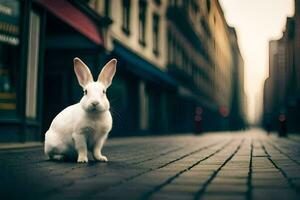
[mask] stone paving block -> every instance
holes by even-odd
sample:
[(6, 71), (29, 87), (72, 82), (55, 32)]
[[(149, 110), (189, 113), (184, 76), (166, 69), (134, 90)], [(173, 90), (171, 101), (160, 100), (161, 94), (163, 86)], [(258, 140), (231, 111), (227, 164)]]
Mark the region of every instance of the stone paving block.
[(248, 180), (247, 178), (237, 178), (223, 177), (217, 176), (214, 180), (213, 178), (212, 184), (222, 184), (237, 185), (246, 185)]
[(300, 170), (296, 169), (298, 170), (284, 170), (284, 173), (288, 176), (286, 177), (293, 178), (300, 178)]
[(258, 157), (266, 157), (267, 155), (264, 151), (263, 149), (258, 149), (260, 150), (254, 149), (253, 154), (253, 156)]
[(80, 198), (83, 200), (87, 199), (92, 200), (107, 199), (112, 200), (110, 199), (116, 200), (133, 199), (139, 199), (141, 196), (141, 194), (137, 193), (129, 193), (123, 192), (113, 191), (113, 190), (108, 193), (101, 193), (89, 195), (89, 198)]
[(170, 193), (188, 194), (192, 194), (192, 195), (196, 193), (199, 189), (200, 191), (201, 185), (184, 185), (172, 184), (172, 183), (164, 187), (160, 190), (161, 192)]
[(252, 174), (252, 178), (255, 179), (284, 179), (284, 176), (279, 172), (255, 172), (253, 173)]
[(224, 157), (223, 156), (219, 158), (215, 158), (203, 161), (203, 163), (201, 164), (206, 165), (220, 165), (218, 166), (222, 165), (222, 164), (224, 161)]
[(241, 170), (249, 170), (249, 164), (247, 165), (238, 165), (240, 166), (234, 165), (227, 165), (229, 166), (226, 165), (222, 167), (222, 170), (230, 170), (228, 171), (232, 170), (230, 171)]
[(197, 178), (206, 177), (212, 175), (213, 171), (194, 171), (193, 168), (190, 170), (188, 170), (184, 172), (184, 173), (180, 175), (181, 178), (185, 177), (186, 178)]
[(290, 189), (282, 189), (278, 190), (277, 188), (271, 189), (258, 189), (254, 188), (252, 191), (252, 197), (253, 199), (262, 200), (298, 200), (299, 198), (299, 196), (294, 190)]
[(208, 165), (201, 163), (200, 164), (194, 167), (193, 170), (206, 171), (213, 171), (217, 170), (220, 166), (221, 165)]
[[(244, 162), (248, 163), (250, 160), (250, 155), (242, 155), (237, 153), (233, 159), (232, 158), (231, 163), (236, 163), (234, 162), (239, 163), (244, 163)], [(250, 151), (249, 149), (249, 151), (248, 154)]]
[(280, 171), (276, 168), (252, 168), (252, 172), (254, 173), (261, 172), (261, 173), (268, 172), (276, 173)]
[(209, 177), (205, 177), (207, 178), (195, 179), (184, 179), (178, 178), (173, 181), (172, 180), (172, 184), (177, 185), (183, 185), (187, 186), (191, 185), (192, 186), (196, 185), (196, 186), (200, 187), (205, 183), (206, 183)]
[(212, 183), (207, 187), (206, 192), (210, 192), (210, 193), (214, 192), (219, 193), (217, 192), (226, 193), (244, 193), (248, 191), (247, 185), (238, 185), (234, 184), (220, 183)]
[(288, 181), (284, 179), (256, 179), (252, 180), (252, 187), (257, 188), (288, 188), (290, 187)]
[(249, 174), (248, 170), (223, 170), (223, 169), (218, 173), (217, 177), (223, 177), (238, 178), (247, 178), (248, 176), (248, 172)]
[(181, 170), (182, 169), (172, 166), (169, 165), (169, 166), (161, 168), (156, 169), (156, 171), (164, 173), (170, 173), (174, 174), (180, 172)]
[(242, 194), (224, 194), (220, 193), (222, 194), (206, 194), (202, 196), (201, 200), (247, 200), (246, 196)]
[(148, 199), (153, 200), (194, 200), (194, 195), (192, 194), (185, 194), (177, 193), (163, 192), (159, 192), (155, 194)]

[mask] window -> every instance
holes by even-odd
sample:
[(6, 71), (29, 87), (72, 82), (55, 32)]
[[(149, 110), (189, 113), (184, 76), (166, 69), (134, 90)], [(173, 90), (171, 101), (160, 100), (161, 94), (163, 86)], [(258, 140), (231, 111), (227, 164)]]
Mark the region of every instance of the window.
[(170, 4), (169, 2), (170, 5), (175, 5), (176, 1), (175, 3), (175, 0), (170, 0)]
[(210, 29), (207, 23), (207, 21), (205, 21), (202, 17), (200, 21), (201, 25), (201, 26), (205, 32), (207, 36), (211, 38), (212, 36)]
[(209, 13), (211, 8), (211, 4), (210, 0), (207, 0), (206, 2), (207, 12)]
[(191, 8), (194, 15), (195, 15), (199, 12), (199, 8), (197, 2), (194, 0), (193, 0), (189, 3), (191, 3)]
[(16, 100), (17, 94), (16, 89), (18, 77), (20, 55), (19, 51), (20, 45), (19, 43), (20, 39), (20, 5), (19, 1), (13, 0), (9, 1), (1, 1), (0, 6), (0, 70), (0, 116), (6, 117), (11, 115), (15, 115), (17, 106)]
[(160, 5), (161, 4), (161, 0), (154, 0), (154, 2), (158, 5)]
[(83, 0), (85, 1), (81, 1), (90, 7), (91, 9), (95, 9), (96, 7), (96, 2), (97, 4), (96, 0)]
[(153, 52), (155, 55), (159, 55), (159, 28), (160, 24), (159, 15), (155, 14), (153, 14)]
[(140, 0), (139, 3), (139, 39), (140, 45), (141, 43), (144, 47), (146, 44), (146, 40), (145, 42), (146, 34), (146, 12), (147, 2), (144, 0)]
[(104, 8), (104, 12), (105, 16), (108, 16), (106, 17), (110, 16), (110, 0), (105, 0), (104, 5), (105, 3)]
[(122, 29), (126, 34), (130, 34), (130, 8), (131, 0), (123, 0), (123, 4), (122, 19), (123, 20), (122, 22), (123, 26), (122, 24)]
[(168, 30), (168, 38), (167, 36), (168, 44), (168, 50), (167, 54), (168, 56), (168, 64), (171, 64), (172, 62), (172, 40), (170, 32)]

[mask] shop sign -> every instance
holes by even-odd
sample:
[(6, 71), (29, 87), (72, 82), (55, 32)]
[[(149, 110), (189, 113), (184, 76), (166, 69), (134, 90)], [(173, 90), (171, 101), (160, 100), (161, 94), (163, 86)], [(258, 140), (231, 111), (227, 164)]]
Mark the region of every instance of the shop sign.
[(19, 26), (20, 22), (20, 2), (16, 0), (2, 0), (0, 3), (0, 42), (5, 43), (12, 45), (18, 45), (19, 43), (19, 34), (20, 30)]

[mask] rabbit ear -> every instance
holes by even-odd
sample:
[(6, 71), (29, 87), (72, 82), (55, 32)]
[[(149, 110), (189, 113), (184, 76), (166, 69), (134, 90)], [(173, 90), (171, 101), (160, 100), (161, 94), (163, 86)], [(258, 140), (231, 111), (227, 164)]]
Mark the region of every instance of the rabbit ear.
[(103, 68), (100, 73), (98, 77), (98, 81), (104, 84), (107, 89), (111, 84), (111, 83), (116, 71), (116, 67), (117, 61), (116, 59), (113, 59), (109, 61)]
[(89, 69), (85, 64), (85, 63), (78, 58), (74, 58), (74, 70), (76, 74), (79, 84), (83, 87), (85, 87), (89, 82), (93, 82), (93, 78)]

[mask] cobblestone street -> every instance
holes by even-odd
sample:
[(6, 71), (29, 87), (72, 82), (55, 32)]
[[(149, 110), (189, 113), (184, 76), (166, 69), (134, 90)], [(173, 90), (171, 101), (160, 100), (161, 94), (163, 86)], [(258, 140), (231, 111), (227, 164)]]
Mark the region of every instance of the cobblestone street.
[(109, 159), (109, 163), (98, 163), (91, 161), (87, 164), (80, 164), (69, 162), (59, 162), (49, 161), (44, 155), (41, 147), (0, 151), (1, 199), (118, 199), (254, 199), (300, 199), (300, 137), (295, 137), (284, 139), (280, 139), (274, 136), (268, 136), (259, 129), (243, 132), (237, 132), (231, 133), (225, 132), (206, 134), (200, 136), (190, 135), (161, 136), (157, 137), (132, 137), (113, 139), (109, 139), (104, 149), (104, 153)]

